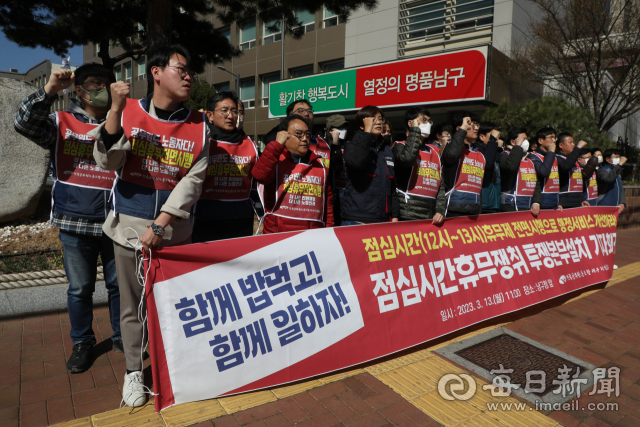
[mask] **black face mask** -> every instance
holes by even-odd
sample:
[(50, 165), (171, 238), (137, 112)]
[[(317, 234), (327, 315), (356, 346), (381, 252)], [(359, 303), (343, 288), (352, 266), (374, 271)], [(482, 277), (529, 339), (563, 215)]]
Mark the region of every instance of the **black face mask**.
[(390, 135), (385, 135), (382, 137), (384, 142), (386, 145), (390, 145), (391, 143), (391, 135), (389, 134)]

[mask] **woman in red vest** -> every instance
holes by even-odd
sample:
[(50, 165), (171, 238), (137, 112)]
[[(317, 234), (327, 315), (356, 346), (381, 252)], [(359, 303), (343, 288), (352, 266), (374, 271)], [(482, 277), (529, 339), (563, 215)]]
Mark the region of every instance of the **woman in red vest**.
[(281, 124), (282, 131), (278, 132), (276, 139), (268, 144), (252, 171), (252, 175), (258, 181), (258, 190), (265, 210), (263, 234), (329, 227), (334, 226), (332, 195), (328, 171), (318, 155), (309, 150), (311, 134), (305, 121), (300, 115), (290, 115)]

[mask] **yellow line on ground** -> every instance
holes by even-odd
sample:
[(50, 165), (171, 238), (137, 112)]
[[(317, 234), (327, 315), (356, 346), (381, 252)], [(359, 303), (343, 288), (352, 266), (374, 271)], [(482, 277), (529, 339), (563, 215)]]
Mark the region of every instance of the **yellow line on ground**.
[[(454, 400), (448, 401), (442, 398), (437, 391), (439, 378), (448, 373), (461, 374), (467, 372), (440, 357), (436, 357), (434, 350), (508, 324), (504, 323), (480, 329), (428, 348), (377, 364), (292, 385), (234, 396), (178, 405), (166, 409), (159, 414), (154, 412), (154, 406), (149, 403), (140, 409), (123, 408), (94, 415), (90, 417), (57, 424), (52, 427), (126, 427), (130, 426), (159, 427), (184, 427), (274, 401), (336, 381), (365, 372), (370, 373), (436, 421), (447, 427), (460, 426), (477, 427), (496, 426), (500, 427), (525, 426), (558, 427), (557, 422), (528, 406), (522, 410), (507, 410), (487, 411), (487, 403), (496, 403), (515, 408), (523, 402), (511, 397), (495, 397), (481, 388), (488, 383), (476, 378), (478, 386), (475, 396), (467, 401)], [(605, 287), (609, 287), (640, 275), (640, 261), (620, 268), (614, 272), (612, 279)], [(599, 291), (594, 289), (583, 293), (563, 304), (574, 301)]]

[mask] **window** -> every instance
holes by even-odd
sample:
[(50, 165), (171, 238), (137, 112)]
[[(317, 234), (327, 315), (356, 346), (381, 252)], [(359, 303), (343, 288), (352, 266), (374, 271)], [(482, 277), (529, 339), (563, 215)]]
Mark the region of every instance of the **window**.
[(255, 80), (253, 77), (245, 80), (241, 80), (240, 85), (240, 98), (244, 103), (246, 109), (255, 108)]
[(230, 30), (230, 28), (226, 28), (226, 29), (220, 31), (220, 35), (224, 37), (228, 40), (229, 43), (231, 43)]
[(137, 23), (137, 31), (144, 31), (144, 27), (141, 23)]
[(146, 78), (146, 61), (144, 57), (141, 57), (138, 61), (138, 80), (141, 80)]
[(269, 91), (269, 83), (276, 82), (280, 80), (280, 74), (278, 73), (271, 74), (262, 76), (262, 107), (268, 107)]
[(250, 22), (246, 23), (240, 27), (240, 34), (239, 38), (240, 42), (240, 46), (239, 47), (241, 51), (247, 50), (256, 47), (256, 24), (254, 20)]
[(315, 25), (315, 14), (304, 11), (296, 11), (296, 16), (297, 20), (301, 22), (303, 30), (302, 33), (305, 34), (314, 31)]
[(337, 15), (337, 14), (330, 10), (325, 8), (324, 11), (324, 17), (323, 22), (324, 28), (327, 28), (341, 24), (345, 22), (345, 20)]
[(301, 67), (296, 69), (292, 69), (290, 70), (291, 78), (305, 77), (306, 76), (313, 75), (313, 65), (308, 65), (310, 66)]
[(116, 81), (121, 81), (122, 79), (122, 70), (120, 65), (117, 65), (114, 69), (114, 70)]
[(130, 62), (128, 62), (124, 64), (124, 81), (127, 83), (131, 83), (132, 71), (132, 63)]
[[(281, 40), (281, 21), (279, 20), (277, 21), (263, 22), (263, 46)], [(277, 31), (272, 31), (267, 27), (273, 27), (277, 25)]]
[(215, 88), (217, 93), (225, 91), (230, 91), (230, 83), (228, 82), (224, 83), (220, 83), (216, 85), (214, 85), (214, 89)]
[(100, 45), (99, 43), (95, 43), (94, 46), (94, 56), (98, 56), (98, 55), (100, 51)]
[(321, 70), (323, 73), (328, 72), (336, 71), (344, 69), (344, 59), (341, 60), (325, 63), (321, 65)]

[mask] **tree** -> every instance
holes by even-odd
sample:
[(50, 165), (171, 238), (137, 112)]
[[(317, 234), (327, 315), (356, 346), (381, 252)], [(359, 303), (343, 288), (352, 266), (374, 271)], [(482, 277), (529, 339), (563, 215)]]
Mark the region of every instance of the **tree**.
[(494, 122), (505, 135), (512, 128), (517, 126), (525, 128), (530, 141), (534, 141), (537, 130), (546, 126), (552, 126), (559, 132), (570, 132), (577, 142), (582, 139), (590, 143), (587, 148), (599, 147), (603, 149), (615, 147), (615, 143), (601, 133), (596, 120), (592, 116), (590, 111), (571, 104), (564, 99), (553, 97), (544, 97), (538, 99), (534, 99), (522, 104), (510, 105), (505, 101), (494, 107), (489, 108), (483, 115), (483, 121)]
[[(314, 2), (302, 0), (220, 0), (216, 3), (209, 0), (118, 0), (111, 1), (86, 0), (45, 1), (41, 0), (0, 0), (0, 26), (8, 39), (24, 47), (45, 47), (62, 56), (73, 45), (98, 44), (100, 48), (99, 56), (106, 67), (111, 69), (119, 61), (130, 57), (137, 60), (155, 47), (165, 44), (178, 43), (186, 47), (192, 56), (194, 72), (203, 72), (206, 63), (218, 63), (241, 54), (213, 25), (211, 16), (215, 15), (226, 25), (236, 21), (241, 22), (259, 16), (263, 21), (272, 23), (272, 27), (278, 27), (277, 20), (285, 19), (285, 31), (297, 38), (302, 36), (301, 22), (296, 18), (295, 10), (315, 12), (326, 7), (346, 19), (353, 10), (363, 7), (371, 11), (377, 4), (377, 0), (321, 0)], [(119, 45), (125, 50), (122, 54), (111, 57), (109, 46)]]
[(600, 130), (607, 131), (619, 121), (640, 111), (640, 3), (636, 0), (530, 0), (539, 7), (540, 13), (532, 18), (529, 24), (530, 37), (516, 44), (512, 52), (512, 59), (516, 60), (521, 76), (544, 86), (546, 94), (560, 96), (581, 107), (591, 111)]
[(216, 89), (210, 84), (205, 80), (197, 79), (193, 82), (192, 86), (190, 98), (184, 105), (188, 108), (198, 110), (203, 109), (207, 110), (207, 102), (211, 97), (217, 93)]

